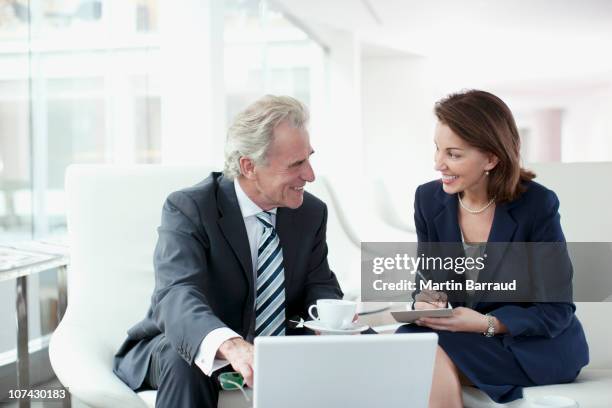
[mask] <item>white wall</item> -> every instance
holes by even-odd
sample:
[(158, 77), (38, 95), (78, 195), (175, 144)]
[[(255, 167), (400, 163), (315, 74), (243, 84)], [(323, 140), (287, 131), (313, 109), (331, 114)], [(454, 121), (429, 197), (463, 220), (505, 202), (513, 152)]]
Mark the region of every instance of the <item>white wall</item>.
[(580, 97), (572, 99), (564, 112), (561, 131), (562, 135), (562, 162), (596, 161), (612, 161), (612, 84), (608, 84), (584, 94)]
[(358, 184), (363, 172), (363, 143), (362, 128), (360, 120), (362, 102), (361, 83), (361, 52), (359, 38), (355, 35), (346, 31), (320, 28), (319, 32), (324, 35), (326, 44), (329, 48), (327, 67), (327, 100), (325, 113), (319, 109), (318, 114), (323, 114), (323, 122), (319, 128), (317, 133), (312, 136), (319, 171), (326, 174), (335, 179), (340, 180), (347, 186), (347, 193), (351, 194), (350, 190)]
[(326, 67), (326, 86), (324, 97), (313, 99), (313, 104), (319, 104), (311, 106), (311, 142), (316, 154), (311, 158), (315, 174), (324, 175), (331, 182), (343, 211), (347, 213), (347, 218), (360, 236), (359, 231), (363, 229), (362, 222), (365, 209), (363, 205), (364, 155), (364, 143), (361, 119), (362, 107), (362, 80), (361, 46), (359, 37), (351, 32), (313, 25), (313, 29), (328, 48)]
[(435, 97), (426, 59), (416, 56), (376, 56), (362, 58), (362, 99), (363, 103), (362, 116), (365, 158), (365, 170), (368, 177), (375, 179), (384, 179), (391, 200), (403, 222), (412, 224), (414, 191), (418, 185), (436, 178), (436, 174), (433, 170), (433, 133), (436, 121), (433, 112)]
[(180, 7), (168, 0), (162, 0), (160, 6), (161, 72), (162, 128), (162, 162), (182, 164), (213, 164), (220, 169), (223, 161), (223, 148), (225, 137), (225, 98), (223, 84), (223, 3), (212, 0), (188, 0)]
[(489, 89), (503, 99), (509, 106), (513, 112), (519, 128), (527, 128), (531, 131), (524, 142), (526, 144), (523, 158), (524, 162), (549, 162), (553, 161), (576, 162), (612, 161), (612, 84), (612, 74), (592, 77), (569, 77), (561, 80), (537, 81), (518, 83), (509, 82), (493, 84)]

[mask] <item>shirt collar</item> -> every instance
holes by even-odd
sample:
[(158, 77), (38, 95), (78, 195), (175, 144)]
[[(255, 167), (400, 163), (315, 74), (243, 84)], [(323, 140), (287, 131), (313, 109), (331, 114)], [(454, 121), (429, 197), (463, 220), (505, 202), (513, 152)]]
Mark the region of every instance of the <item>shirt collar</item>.
[[(260, 213), (265, 210), (263, 210), (249, 198), (242, 188), (237, 178), (234, 178), (234, 184), (235, 190), (238, 202), (243, 218), (246, 218)], [(276, 215), (277, 208), (273, 208), (267, 212), (269, 212)]]

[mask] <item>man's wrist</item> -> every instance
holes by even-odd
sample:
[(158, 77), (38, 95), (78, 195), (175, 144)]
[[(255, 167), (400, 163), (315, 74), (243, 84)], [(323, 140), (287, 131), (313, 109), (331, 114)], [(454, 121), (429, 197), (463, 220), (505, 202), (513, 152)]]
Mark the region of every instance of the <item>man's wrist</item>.
[(225, 341), (220, 345), (218, 350), (221, 355), (221, 357), (226, 358), (224, 359), (229, 360), (229, 355), (231, 355), (232, 351), (237, 347), (237, 343), (240, 339), (239, 337), (235, 337)]

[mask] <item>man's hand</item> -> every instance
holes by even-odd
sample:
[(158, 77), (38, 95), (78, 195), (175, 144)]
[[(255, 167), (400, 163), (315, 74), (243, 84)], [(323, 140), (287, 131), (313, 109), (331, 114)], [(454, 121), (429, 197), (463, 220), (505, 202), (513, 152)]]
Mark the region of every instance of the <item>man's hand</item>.
[(414, 306), (415, 310), (434, 309), (447, 308), (447, 297), (446, 293), (424, 289), (415, 296), (415, 301)]
[(222, 343), (218, 350), (218, 351), (222, 358), (228, 360), (233, 368), (242, 375), (247, 385), (252, 388), (254, 376), (253, 363), (254, 350), (253, 345), (240, 338), (232, 338)]

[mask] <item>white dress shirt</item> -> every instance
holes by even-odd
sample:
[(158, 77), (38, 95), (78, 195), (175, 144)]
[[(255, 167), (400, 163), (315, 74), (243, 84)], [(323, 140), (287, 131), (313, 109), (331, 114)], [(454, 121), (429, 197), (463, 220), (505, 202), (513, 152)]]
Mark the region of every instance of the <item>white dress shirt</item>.
[[(222, 327), (211, 331), (202, 341), (198, 349), (194, 362), (205, 374), (209, 376), (215, 371), (229, 364), (227, 360), (216, 358), (217, 352), (222, 343), (231, 338), (240, 338), (242, 337), (228, 327)], [(258, 243), (259, 238), (263, 233), (263, 225), (257, 220), (256, 215), (264, 210), (258, 206), (246, 195), (237, 179), (234, 179), (234, 185), (240, 209), (246, 229), (251, 252), (251, 256), (254, 278), (254, 283), (256, 278)], [(274, 227), (276, 220), (276, 208), (268, 211), (272, 214), (271, 220)]]

